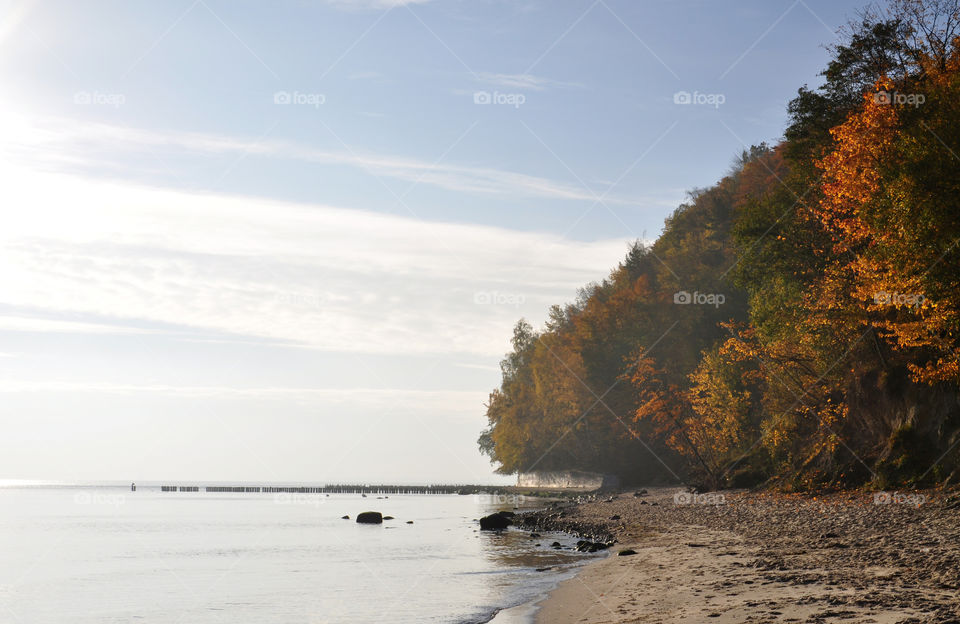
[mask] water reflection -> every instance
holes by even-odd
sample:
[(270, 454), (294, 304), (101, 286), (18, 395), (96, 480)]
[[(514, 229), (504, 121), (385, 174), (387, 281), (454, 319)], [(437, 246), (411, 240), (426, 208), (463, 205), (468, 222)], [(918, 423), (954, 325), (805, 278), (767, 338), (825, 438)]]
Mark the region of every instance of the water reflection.
[[(531, 537), (533, 532), (512, 527), (505, 531), (479, 531), (482, 540), (484, 557), (502, 567), (538, 569), (564, 567), (602, 555), (602, 553), (581, 553), (574, 550), (578, 538), (559, 533), (540, 533), (538, 537)], [(510, 495), (490, 495), (488, 504), (480, 506), (485, 516), (500, 511), (512, 511), (516, 513), (541, 509), (549, 505), (550, 500)], [(550, 545), (558, 541), (562, 549), (555, 549)]]
[[(562, 534), (543, 533), (538, 537), (531, 537), (529, 532), (513, 529), (501, 532), (482, 531), (486, 557), (502, 566), (536, 568), (563, 566), (597, 556), (596, 554), (580, 553), (573, 550), (578, 539)], [(558, 550), (550, 546), (555, 542), (559, 542), (562, 548)]]

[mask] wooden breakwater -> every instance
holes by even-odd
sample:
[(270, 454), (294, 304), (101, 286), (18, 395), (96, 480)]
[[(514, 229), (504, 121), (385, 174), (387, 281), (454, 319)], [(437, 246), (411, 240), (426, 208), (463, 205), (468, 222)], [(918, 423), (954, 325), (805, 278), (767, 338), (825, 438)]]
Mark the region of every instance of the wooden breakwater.
[(369, 494), (373, 495), (410, 494), (457, 494), (462, 495), (506, 492), (506, 488), (493, 486), (463, 485), (366, 485), (287, 486), (259, 486), (237, 485), (196, 486), (162, 485), (160, 491), (167, 492), (247, 493), (284, 493), (307, 494)]

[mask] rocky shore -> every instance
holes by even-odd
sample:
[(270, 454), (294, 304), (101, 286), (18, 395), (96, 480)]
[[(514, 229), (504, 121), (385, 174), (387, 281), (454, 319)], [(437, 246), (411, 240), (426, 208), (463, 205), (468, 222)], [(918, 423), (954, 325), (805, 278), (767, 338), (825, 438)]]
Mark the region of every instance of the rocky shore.
[(583, 503), (571, 502), (573, 503), (555, 503), (546, 509), (518, 515), (514, 518), (515, 524), (519, 528), (536, 532), (562, 532), (594, 542), (611, 545), (616, 542), (614, 531), (607, 523), (591, 518), (586, 519), (581, 517), (579, 513), (580, 507)]
[[(945, 492), (850, 492), (819, 495), (792, 495), (735, 491), (701, 494), (666, 488), (588, 497), (577, 501), (557, 501), (545, 510), (516, 516), (515, 525), (530, 531), (564, 531), (595, 542), (616, 543), (610, 557), (588, 567), (576, 578), (564, 584), (542, 605), (538, 617), (540, 622), (847, 622), (960, 623), (960, 494)], [(627, 548), (636, 552), (631, 556), (615, 556)]]

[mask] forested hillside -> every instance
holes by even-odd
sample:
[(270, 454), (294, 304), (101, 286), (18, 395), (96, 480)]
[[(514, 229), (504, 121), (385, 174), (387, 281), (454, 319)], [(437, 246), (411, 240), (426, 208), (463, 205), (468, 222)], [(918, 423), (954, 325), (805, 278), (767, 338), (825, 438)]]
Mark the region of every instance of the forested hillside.
[(727, 176), (710, 189), (696, 190), (667, 220), (661, 237), (649, 247), (637, 242), (605, 281), (584, 287), (575, 303), (551, 308), (546, 326), (538, 329), (521, 320), (514, 329), (513, 350), (502, 362), (503, 382), (490, 396), (480, 447), (506, 473), (563, 468), (613, 472), (630, 481), (690, 481), (712, 487), (766, 483), (790, 489), (830, 485), (927, 485), (957, 479), (960, 436), (960, 48), (958, 0), (896, 0), (882, 13), (868, 13), (846, 32), (817, 88), (802, 87), (788, 108), (790, 123), (780, 144), (746, 149)]

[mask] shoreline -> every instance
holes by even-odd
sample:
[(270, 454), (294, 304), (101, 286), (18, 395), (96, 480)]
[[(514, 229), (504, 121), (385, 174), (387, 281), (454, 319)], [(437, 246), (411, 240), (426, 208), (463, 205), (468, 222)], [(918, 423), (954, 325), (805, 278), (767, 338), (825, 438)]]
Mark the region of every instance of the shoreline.
[[(514, 523), (510, 530), (526, 533), (542, 533), (544, 541), (551, 539), (550, 534), (566, 541), (574, 538), (612, 544), (615, 540), (612, 534), (599, 524), (595, 525), (564, 523), (557, 514), (594, 499), (596, 494), (571, 491), (555, 495), (540, 493), (535, 496), (543, 503), (538, 509), (516, 513), (513, 519)], [(561, 585), (572, 580), (586, 568), (596, 563), (599, 558), (595, 555), (591, 556), (584, 552), (584, 556), (593, 559), (565, 564), (552, 586), (537, 595), (526, 598), (523, 602), (501, 607), (492, 613), (489, 618), (481, 620), (478, 624), (533, 624), (540, 604), (545, 600)], [(575, 547), (572, 543), (565, 546), (565, 551)]]
[[(698, 503), (688, 494), (675, 501), (676, 488), (651, 488), (651, 492), (611, 494), (581, 504), (559, 505), (526, 515), (522, 520), (548, 530), (607, 532), (617, 540), (607, 557), (588, 563), (531, 606), (533, 621), (539, 624), (638, 622), (875, 622), (955, 622), (960, 620), (960, 494), (930, 491), (877, 501), (872, 492), (796, 495), (734, 491), (712, 493)], [(618, 557), (618, 551), (629, 548), (637, 554)]]
[(542, 602), (546, 600), (563, 584), (574, 580), (576, 576), (598, 561), (590, 561), (585, 563), (573, 564), (564, 570), (563, 577), (556, 580), (551, 588), (547, 589), (535, 596), (517, 604), (497, 609), (490, 618), (482, 621), (477, 624), (534, 624)]

